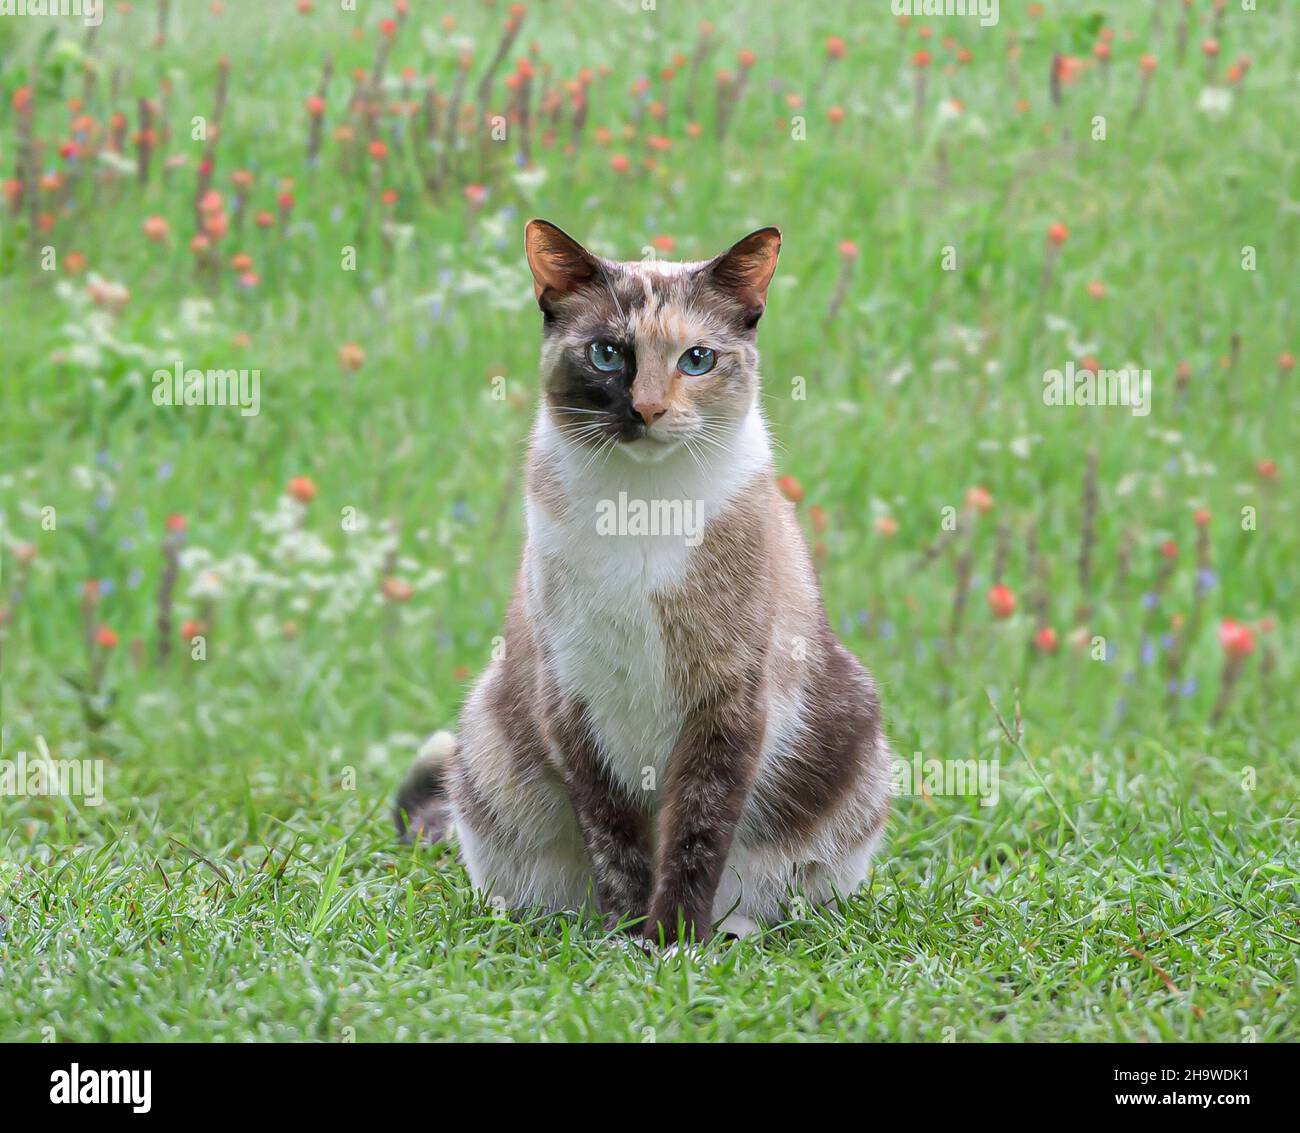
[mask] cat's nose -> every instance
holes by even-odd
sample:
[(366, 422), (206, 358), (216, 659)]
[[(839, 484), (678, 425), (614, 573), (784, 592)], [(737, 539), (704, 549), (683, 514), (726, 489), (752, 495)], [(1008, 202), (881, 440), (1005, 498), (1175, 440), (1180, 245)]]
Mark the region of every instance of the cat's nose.
[(664, 416), (668, 408), (662, 402), (651, 398), (640, 398), (633, 401), (633, 410), (648, 427)]

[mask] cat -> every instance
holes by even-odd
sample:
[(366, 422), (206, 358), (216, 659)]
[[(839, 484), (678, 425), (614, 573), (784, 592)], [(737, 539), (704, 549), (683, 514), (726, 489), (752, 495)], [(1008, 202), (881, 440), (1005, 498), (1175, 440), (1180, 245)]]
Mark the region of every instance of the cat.
[(534, 219), (525, 228), (525, 248), (542, 317), (542, 396), (525, 463), (526, 544), (507, 615), (503, 649), (474, 685), (453, 740), (444, 734), (417, 761), (398, 795), (395, 818), (404, 837), (455, 838), (474, 885), (505, 906), (577, 910), (592, 898), (610, 928), (620, 925), (659, 943), (707, 940), (716, 926), (739, 935), (780, 917), (795, 893), (814, 903), (852, 892), (864, 879), (887, 818), (891, 759), (873, 680), (830, 629), (794, 508), (776, 489), (768, 430), (760, 410), (756, 334), (782, 242), (777, 228), (760, 228), (709, 262), (614, 262), (597, 257), (550, 222)]

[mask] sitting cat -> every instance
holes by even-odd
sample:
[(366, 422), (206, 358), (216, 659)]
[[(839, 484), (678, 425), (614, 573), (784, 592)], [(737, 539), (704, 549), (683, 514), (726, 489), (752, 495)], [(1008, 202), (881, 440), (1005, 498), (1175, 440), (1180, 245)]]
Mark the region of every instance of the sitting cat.
[[(719, 920), (729, 932), (777, 917), (792, 891), (816, 902), (853, 891), (864, 878), (888, 812), (890, 758), (872, 678), (829, 629), (810, 558), (790, 504), (776, 491), (768, 432), (760, 411), (756, 333), (782, 241), (776, 228), (757, 230), (708, 263), (612, 262), (596, 257), (554, 225), (535, 219), (526, 226), (526, 250), (542, 315), (542, 397), (525, 464), (527, 539), (507, 617), (504, 650), (481, 675), (462, 713), (457, 737), (417, 762), (398, 797), (398, 828), (438, 840), (454, 830), (473, 884), (512, 907), (578, 908), (592, 896), (610, 924), (632, 918), (651, 940), (706, 939)], [(624, 522), (638, 504), (640, 523)]]

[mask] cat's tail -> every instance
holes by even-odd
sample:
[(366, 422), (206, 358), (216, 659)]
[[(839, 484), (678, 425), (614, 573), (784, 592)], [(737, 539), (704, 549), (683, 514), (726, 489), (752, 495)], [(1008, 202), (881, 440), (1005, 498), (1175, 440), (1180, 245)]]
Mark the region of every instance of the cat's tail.
[(398, 833), (403, 842), (423, 840), (433, 843), (446, 840), (451, 833), (452, 815), (446, 784), (447, 762), (456, 749), (456, 737), (450, 732), (438, 731), (425, 742), (397, 792), (393, 814)]

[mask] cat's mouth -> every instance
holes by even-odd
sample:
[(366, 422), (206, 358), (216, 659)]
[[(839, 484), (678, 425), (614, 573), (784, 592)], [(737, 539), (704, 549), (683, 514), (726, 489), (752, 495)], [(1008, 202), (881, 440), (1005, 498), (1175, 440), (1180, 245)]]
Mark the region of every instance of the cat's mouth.
[(675, 450), (681, 442), (675, 437), (659, 437), (643, 428), (638, 436), (623, 440), (620, 447), (631, 459), (639, 463), (654, 463), (662, 460)]

